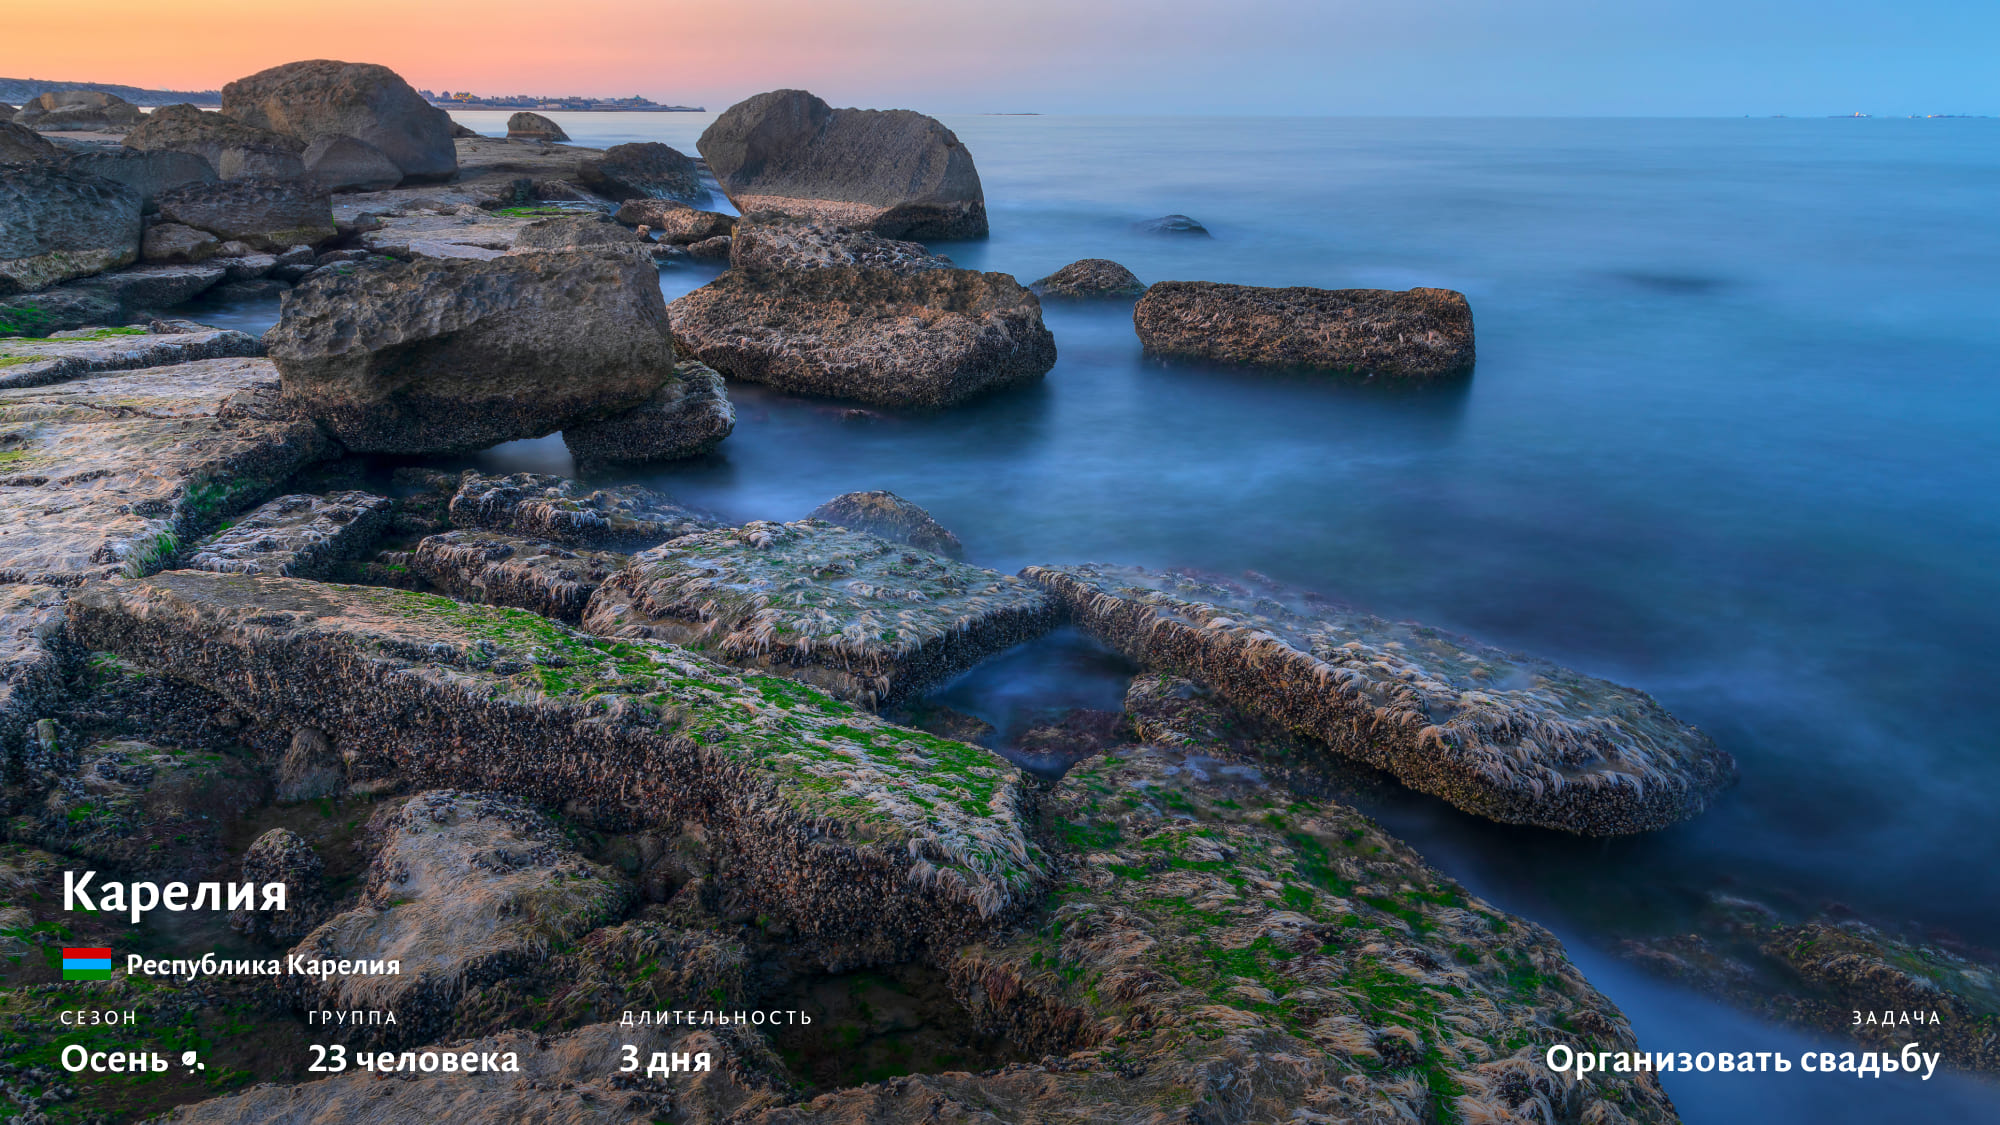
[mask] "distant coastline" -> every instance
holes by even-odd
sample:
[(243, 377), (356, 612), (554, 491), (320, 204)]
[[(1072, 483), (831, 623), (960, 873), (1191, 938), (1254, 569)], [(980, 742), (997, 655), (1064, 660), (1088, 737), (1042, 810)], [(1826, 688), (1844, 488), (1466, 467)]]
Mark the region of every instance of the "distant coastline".
[(495, 109), (574, 112), (706, 112), (704, 106), (662, 105), (638, 95), (626, 98), (599, 98), (571, 95), (563, 96), (513, 95), (481, 96), (466, 92), (437, 94), (429, 90), (419, 90), (418, 94), (431, 104), (444, 109)]
[(183, 103), (218, 107), (221, 103), (220, 90), (188, 91), (150, 89), (126, 85), (83, 81), (61, 81), (30, 78), (0, 78), (0, 103), (20, 105), (46, 92), (74, 89), (88, 89), (113, 94), (135, 105), (152, 107)]

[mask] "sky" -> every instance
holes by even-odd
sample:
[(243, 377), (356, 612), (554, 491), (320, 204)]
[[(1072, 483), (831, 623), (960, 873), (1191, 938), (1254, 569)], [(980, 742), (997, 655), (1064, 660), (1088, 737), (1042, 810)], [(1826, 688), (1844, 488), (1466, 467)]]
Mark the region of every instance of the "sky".
[(384, 63), (421, 89), (631, 96), (718, 109), (767, 88), (806, 87), (837, 105), (902, 106), (936, 112), (1527, 115), (2000, 114), (2000, 0), (1108, 0), (203, 0), (94, 0), (82, 24), (74, 7), (37, 0), (0, 0), (0, 75), (201, 90), (282, 62), (315, 57)]

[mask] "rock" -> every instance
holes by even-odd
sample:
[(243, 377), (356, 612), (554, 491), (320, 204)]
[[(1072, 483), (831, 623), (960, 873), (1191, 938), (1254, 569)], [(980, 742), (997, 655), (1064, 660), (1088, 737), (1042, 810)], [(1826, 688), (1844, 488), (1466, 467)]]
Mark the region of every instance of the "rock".
[(510, 140), (537, 140), (553, 142), (566, 142), (571, 139), (556, 122), (538, 113), (524, 111), (511, 114), (507, 124), (507, 135)]
[(278, 179), (303, 175), (302, 142), (264, 128), (252, 127), (219, 113), (207, 112), (187, 103), (156, 108), (122, 139), (125, 148), (156, 153), (177, 152), (198, 156), (224, 179), (271, 175)]
[(674, 245), (688, 245), (732, 234), (736, 221), (735, 217), (712, 211), (701, 210), (675, 200), (642, 198), (625, 201), (616, 212), (616, 221), (631, 226), (645, 226), (658, 235), (661, 241)]
[(1058, 617), (1046, 593), (1016, 579), (812, 519), (789, 524), (762, 522), (686, 536), (644, 552), (597, 590), (584, 615), (583, 628), (600, 636), (670, 641), (743, 666), (796, 678), (868, 707), (889, 704), (957, 674), (987, 657), (1050, 630)]
[(454, 140), (462, 138), (480, 138), (481, 134), (455, 121), (450, 121), (450, 135)]
[(283, 495), (265, 503), (195, 549), (186, 566), (193, 569), (232, 573), (269, 574), (298, 577), (323, 577), (333, 562), (361, 555), (383, 535), (392, 519), (394, 504), (389, 498), (358, 491), (346, 491), (323, 496), (299, 494)]
[(1127, 715), (1122, 712), (1101, 711), (1082, 708), (1070, 708), (1049, 720), (1036, 723), (1021, 734), (1015, 744), (1015, 753), (1066, 766), (1096, 756), (1133, 740), (1134, 731)]
[(43, 93), (25, 103), (14, 115), (15, 124), (40, 130), (97, 131), (129, 127), (141, 121), (144, 115), (138, 107), (113, 94), (89, 89), (68, 89)]
[(934, 119), (908, 110), (834, 109), (806, 91), (780, 90), (755, 96), (726, 110), (703, 134), (697, 146), (725, 192), (741, 213), (772, 209), (872, 231), (886, 237), (928, 240), (982, 238), (989, 232), (983, 194), (972, 157), (953, 133)]
[(1044, 876), (1038, 852), (1022, 829), (1020, 774), (989, 752), (898, 728), (791, 679), (739, 675), (673, 646), (592, 638), (520, 610), (469, 605), (429, 594), (263, 576), (174, 571), (136, 582), (90, 585), (71, 598), (70, 625), (79, 644), (125, 657), (153, 672), (208, 686), (261, 724), (320, 726), (336, 746), (355, 748), (349, 778), (432, 787), (491, 786), (556, 809), (581, 828), (609, 833), (680, 824), (713, 854), (718, 891), (791, 930), (788, 955), (829, 969), (904, 959), (924, 948), (945, 949), (1018, 913)]
[(227, 305), (260, 302), (275, 302), (294, 287), (288, 283), (267, 277), (256, 279), (225, 283), (210, 292), (209, 296), (217, 305)]
[(142, 312), (156, 312), (172, 308), (193, 299), (224, 281), (228, 271), (222, 265), (212, 262), (188, 264), (150, 264), (104, 274), (90, 281), (91, 285), (112, 295), (124, 313), (123, 319), (137, 319)]
[(1144, 233), (1194, 235), (1205, 237), (1213, 237), (1206, 227), (1197, 220), (1182, 214), (1172, 214), (1136, 224), (1136, 229)]
[(812, 511), (807, 518), (826, 522), (955, 559), (963, 559), (963, 546), (955, 535), (940, 524), (922, 507), (887, 491), (859, 491), (836, 496)]
[(730, 435), (736, 422), (722, 376), (697, 361), (683, 361), (676, 366), (675, 375), (646, 404), (608, 419), (564, 428), (563, 441), (578, 465), (588, 467), (676, 460), (706, 454)]
[(96, 330), (80, 338), (0, 338), (0, 389), (48, 385), (97, 373), (173, 365), (209, 359), (259, 356), (263, 348), (257, 339), (239, 331), (190, 326), (187, 330), (153, 333), (126, 328)]
[(334, 960), (401, 958), (401, 974), (312, 977), (296, 989), (307, 1008), (394, 1010), (400, 1022), (377, 1038), (377, 1043), (424, 1042), (450, 1023), (452, 1010), (467, 988), (522, 971), (545, 959), (554, 945), (565, 944), (622, 915), (632, 900), (632, 889), (611, 870), (583, 859), (561, 829), (528, 802), (494, 793), (443, 789), (418, 794), (393, 813), (384, 829), (385, 843), (372, 862), (358, 906), (321, 924), (300, 942), (293, 955)]
[[(0, 584), (0, 746), (15, 747), (63, 695), (65, 681), (82, 655), (66, 640), (63, 591), (48, 585)], [(0, 459), (0, 473), (5, 471), (6, 463)]]
[(624, 565), (628, 556), (618, 552), (566, 547), (548, 541), (477, 530), (456, 530), (427, 537), (417, 545), (408, 566), (438, 589), (460, 599), (483, 604), (514, 607), (573, 624), (579, 621), (590, 597), (608, 576)]
[(1273, 584), (1094, 565), (1028, 568), (1022, 574), (1054, 592), (1084, 629), (1143, 665), (1187, 675), (1234, 703), (1278, 722), (1475, 815), (1597, 837), (1657, 830), (1695, 815), (1735, 778), (1735, 762), (1702, 732), (1676, 719), (1644, 693), (1412, 623), (1394, 623)]
[(241, 241), (258, 250), (280, 250), (299, 245), (317, 245), (335, 237), (329, 195), (321, 188), (302, 180), (252, 178), (183, 186), (163, 193), (158, 199), (162, 220), (209, 232), (224, 240)]
[(150, 263), (195, 263), (205, 261), (215, 256), (223, 242), (207, 232), (175, 223), (157, 223), (146, 230), (141, 247), (141, 259)]
[(114, 295), (89, 285), (91, 279), (87, 278), (26, 295), (0, 299), (0, 334), (30, 337), (95, 325), (122, 323), (126, 318)]
[(168, 190), (189, 184), (211, 183), (217, 179), (216, 173), (204, 159), (192, 153), (173, 151), (145, 151), (121, 148), (77, 152), (64, 157), (63, 164), (70, 171), (97, 176), (123, 184), (140, 194), (144, 211), (156, 210), (158, 197)]
[(1444, 289), (1378, 290), (1327, 290), (1304, 287), (1270, 288), (1202, 282), (1161, 282), (1151, 287), (1134, 309), (1135, 328), (1147, 353), (1253, 366), (1335, 369), (1409, 378), (1434, 378), (1470, 370), (1474, 360), (1473, 322), (1464, 295)]
[(305, 171), (330, 192), (377, 191), (395, 187), (402, 179), (402, 170), (371, 144), (350, 136), (328, 134), (311, 141), (301, 157)]
[(716, 236), (686, 245), (685, 250), (689, 257), (695, 260), (712, 261), (726, 261), (731, 254), (733, 239), (729, 236)]
[(328, 442), (315, 426), (292, 418), (278, 401), (277, 372), (266, 360), (214, 359), (76, 379), (54, 386), (0, 390), (0, 553), (0, 581), (70, 586), (89, 578), (148, 573), (175, 558), (182, 543), (210, 529), (217, 521), (269, 495), (298, 468), (327, 454)]
[(656, 142), (638, 142), (612, 146), (599, 155), (584, 157), (579, 164), (578, 178), (589, 188), (615, 201), (639, 198), (680, 200), (691, 204), (706, 202), (711, 194), (702, 184), (694, 161), (669, 145)]
[(731, 379), (766, 384), (787, 391), (850, 399), (880, 405), (945, 407), (986, 391), (1039, 379), (1055, 364), (1056, 350), (1036, 299), (1007, 274), (938, 268), (904, 274), (882, 269), (831, 267), (788, 271), (728, 271), (709, 284), (673, 302), (671, 308), (676, 346)]
[(544, 250), (568, 250), (610, 246), (637, 248), (641, 241), (636, 234), (601, 212), (538, 219), (519, 231), (512, 246), (515, 253)]
[(623, 486), (586, 492), (572, 479), (522, 472), (499, 477), (468, 473), (451, 499), (448, 510), (452, 524), (462, 529), (484, 529), (551, 541), (569, 546), (634, 551), (716, 526), (713, 522), (673, 503), (669, 497), (639, 486)]
[(1121, 264), (1105, 259), (1084, 259), (1072, 263), (1031, 284), (1029, 288), (1040, 297), (1049, 297), (1081, 299), (1104, 297), (1136, 297), (1144, 294), (1148, 287)]
[(65, 784), (52, 785), (42, 806), (31, 818), (31, 827), (16, 820), (9, 833), (25, 842), (123, 870), (189, 878), (205, 874), (223, 860), (221, 827), (266, 800), (267, 787), (248, 762), (226, 755), (170, 749), (127, 739), (99, 742), (82, 750)]
[(64, 280), (89, 276), (133, 262), (137, 258), (141, 236), (141, 195), (121, 184), (44, 163), (0, 165), (0, 296), (41, 290)]
[(920, 243), (887, 239), (875, 234), (843, 227), (804, 223), (786, 217), (764, 214), (744, 217), (736, 226), (729, 256), (732, 268), (747, 270), (794, 270), (852, 266), (907, 273), (956, 268), (949, 257), (929, 253)]
[[(336, 796), (347, 789), (342, 760), (335, 752), (323, 731), (313, 727), (300, 727), (295, 732), (278, 768), (275, 798), (282, 802), (294, 802)], [(297, 931), (301, 935), (309, 925)]]
[(369, 144), (400, 169), (406, 181), (434, 182), (450, 180), (458, 171), (448, 115), (424, 101), (403, 79), (384, 66), (313, 59), (281, 65), (227, 84), (222, 91), (222, 114), (251, 126), (273, 130), (307, 145), (327, 135), (345, 135)]
[(273, 828), (260, 835), (247, 850), (241, 865), (241, 880), (258, 884), (281, 883), (286, 887), (286, 910), (282, 912), (255, 910), (233, 910), (228, 918), (231, 929), (255, 940), (274, 944), (295, 942), (324, 921), (331, 908), (324, 881), (324, 863), (307, 841), (287, 828)]
[(58, 160), (64, 151), (33, 130), (11, 122), (4, 107), (0, 107), (0, 164), (26, 163)]
[(539, 219), (535, 217), (498, 215), (481, 212), (477, 217), (466, 214), (437, 215), (420, 213), (393, 215), (380, 219), (374, 229), (361, 233), (361, 244), (372, 253), (406, 259), (426, 257), (492, 260), (514, 249), (519, 236)]
[(265, 337), (267, 349), (283, 374), (286, 399), (355, 452), (427, 453), (472, 450), (515, 439), (535, 437), (641, 406), (671, 378), (675, 363), (656, 270), (639, 255), (599, 250), (516, 255), (489, 261), (428, 259), (358, 269), (352, 274), (317, 275), (286, 300), (279, 323)]
[(258, 253), (255, 248), (244, 242), (236, 240), (225, 240), (218, 249), (217, 256), (221, 258), (239, 258), (251, 256)]

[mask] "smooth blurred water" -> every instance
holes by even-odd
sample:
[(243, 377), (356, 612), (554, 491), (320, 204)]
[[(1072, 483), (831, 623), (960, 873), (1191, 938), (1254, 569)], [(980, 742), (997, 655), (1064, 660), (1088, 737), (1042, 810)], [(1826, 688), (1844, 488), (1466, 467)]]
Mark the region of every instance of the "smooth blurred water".
[[(795, 518), (839, 491), (885, 487), (928, 507), (987, 566), (1094, 560), (1265, 572), (1395, 617), (1417, 618), (1644, 688), (1738, 756), (1744, 781), (1697, 821), (1643, 838), (1602, 842), (1489, 825), (1421, 797), (1395, 798), (1370, 811), (1479, 893), (1554, 928), (1654, 1050), (1773, 1050), (1800, 1038), (1638, 976), (1608, 954), (1624, 936), (1667, 933), (1718, 888), (1762, 895), (1802, 911), (1836, 901), (1872, 918), (2000, 947), (1997, 720), (2000, 716), (2000, 437), (2000, 120), (1447, 120), (947, 118), (977, 158), (993, 222), (990, 241), (938, 247), (964, 265), (1035, 279), (1078, 257), (1114, 257), (1144, 278), (1464, 290), (1477, 317), (1479, 364), (1469, 380), (1441, 386), (1161, 365), (1142, 358), (1126, 305), (1045, 307), (1062, 356), (1044, 383), (935, 415), (884, 411), (856, 422), (834, 406), (732, 385), (741, 422), (715, 458), (650, 474), (646, 482), (738, 518)], [(1670, 1075), (1688, 1120), (2000, 1120), (2000, 1091), (1956, 1079), (1870, 1081)], [(945, 695), (1005, 727), (1025, 709), (1117, 699), (1118, 665), (1068, 634), (977, 669)], [(581, 144), (657, 138), (688, 151), (712, 114), (554, 114)], [(566, 469), (559, 441), (547, 439), (491, 453), (493, 463)], [(1200, 218), (1214, 238), (1137, 234), (1132, 223), (1174, 211)], [(669, 299), (713, 277), (712, 268), (665, 271)], [(503, 132), (505, 114), (464, 113), (474, 129)]]

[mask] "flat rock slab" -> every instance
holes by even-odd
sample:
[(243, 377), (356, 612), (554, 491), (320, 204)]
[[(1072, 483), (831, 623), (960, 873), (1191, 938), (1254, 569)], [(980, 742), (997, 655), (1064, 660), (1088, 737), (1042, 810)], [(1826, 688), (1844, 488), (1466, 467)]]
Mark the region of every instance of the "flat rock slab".
[(630, 551), (641, 550), (687, 534), (714, 528), (717, 523), (677, 504), (663, 494), (636, 485), (590, 490), (568, 478), (529, 473), (489, 476), (469, 472), (450, 501), (449, 516), (454, 527), (512, 533), (571, 546)]
[(579, 622), (589, 599), (608, 577), (626, 564), (630, 556), (618, 552), (567, 547), (543, 540), (480, 530), (455, 530), (427, 537), (418, 544), (408, 564), (411, 570), (442, 591), (465, 601), (518, 608), (570, 623)]
[(588, 861), (547, 815), (521, 799), (490, 792), (435, 790), (414, 796), (382, 824), (383, 846), (372, 861), (358, 905), (315, 928), (292, 952), (298, 956), (336, 960), (399, 959), (399, 974), (358, 974), (295, 978), (300, 1002), (310, 1009), (397, 1011), (398, 1025), (378, 1029), (383, 1043), (423, 1042), (443, 1028), (466, 990), (541, 963), (552, 950), (620, 917), (632, 902), (633, 888), (611, 869)]
[(266, 497), (302, 466), (330, 454), (331, 444), (313, 424), (293, 419), (278, 401), (277, 372), (267, 360), (219, 359), (92, 376), (46, 387), (0, 390), (0, 581), (73, 585), (93, 577), (146, 573), (174, 558), (184, 541), (210, 529), (218, 520)]
[(194, 570), (303, 577), (322, 577), (331, 563), (359, 556), (388, 530), (396, 505), (390, 498), (357, 491), (347, 491), (327, 495), (291, 494), (269, 500), (196, 549), (186, 565)]
[(585, 614), (584, 628), (603, 636), (667, 640), (717, 655), (731, 662), (801, 679), (851, 700), (875, 707), (908, 696), (1053, 628), (1059, 615), (1045, 592), (1020, 580), (813, 519), (787, 524), (761, 522), (684, 537), (642, 553), (598, 590)]
[(991, 390), (1040, 379), (1056, 362), (1056, 346), (1035, 297), (1006, 274), (939, 268), (914, 271), (842, 266), (791, 270), (728, 270), (714, 281), (672, 302), (670, 310), (676, 347), (730, 377), (786, 390), (884, 405), (943, 407)]
[(1027, 568), (1023, 575), (1055, 593), (1083, 628), (1141, 664), (1189, 676), (1236, 704), (1326, 742), (1333, 750), (1389, 772), (1409, 786), (1491, 819), (1597, 836), (1651, 831), (1692, 817), (1735, 778), (1735, 761), (1699, 730), (1678, 720), (1642, 692), (1413, 623), (1388, 621), (1275, 585), (1093, 565)]
[(1150, 287), (1134, 308), (1134, 325), (1148, 354), (1191, 358), (1244, 366), (1340, 370), (1408, 378), (1436, 378), (1470, 371), (1475, 357), (1472, 315), (1465, 297), (1456, 291), (1420, 287), (1405, 291), (1357, 289), (1272, 288), (1203, 282), (1161, 282)]
[(900, 959), (927, 945), (941, 947), (1015, 912), (1041, 884), (1044, 868), (1021, 823), (1020, 773), (985, 750), (896, 727), (791, 679), (737, 674), (670, 645), (589, 637), (521, 610), (467, 605), (434, 595), (261, 576), (173, 570), (146, 580), (92, 585), (71, 598), (70, 622), (79, 644), (124, 656), (149, 670), (205, 686), (262, 722), (321, 729), (334, 745), (361, 751), (347, 764), (350, 780), (497, 790), (529, 798), (603, 832), (682, 823), (702, 832), (734, 894), (797, 931), (797, 951), (833, 967)]
[(263, 354), (259, 339), (236, 330), (216, 329), (194, 332), (148, 333), (141, 330), (114, 328), (95, 330), (82, 337), (0, 338), (0, 389), (48, 385), (94, 373), (162, 366), (219, 358), (254, 357)]

